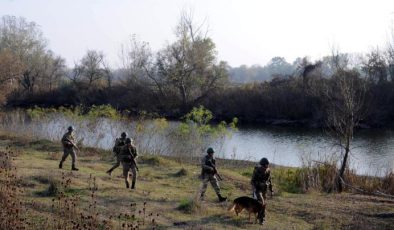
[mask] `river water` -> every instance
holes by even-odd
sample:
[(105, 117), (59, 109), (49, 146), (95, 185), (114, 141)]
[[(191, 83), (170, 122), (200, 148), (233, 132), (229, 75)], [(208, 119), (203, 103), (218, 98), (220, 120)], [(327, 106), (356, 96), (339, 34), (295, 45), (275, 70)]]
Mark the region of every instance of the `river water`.
[[(250, 127), (239, 127), (237, 131), (231, 131), (231, 135), (226, 136), (222, 140), (200, 147), (204, 149), (210, 145), (215, 148), (217, 157), (256, 161), (265, 156), (273, 163), (287, 166), (301, 166), (307, 162), (323, 161), (329, 159), (340, 159), (342, 153), (335, 139), (321, 129), (309, 129), (282, 127)], [(3, 119), (0, 125), (1, 129), (35, 137), (53, 140), (59, 140), (70, 124), (75, 125), (77, 138), (83, 145), (107, 149), (111, 149), (115, 139), (122, 131), (127, 131), (135, 140), (139, 148), (148, 152), (158, 154), (168, 154), (174, 149), (170, 147), (175, 143), (171, 133), (181, 123), (177, 122), (168, 122), (167, 126), (153, 120), (135, 121), (117, 121), (105, 119), (96, 119), (92, 121), (68, 118), (58, 114), (53, 114), (44, 119), (31, 121), (19, 113), (8, 114), (7, 119)], [(369, 129), (356, 131), (353, 141), (350, 159), (350, 167), (359, 174), (372, 175), (382, 175), (394, 169), (394, 130), (373, 130)], [(183, 145), (183, 143), (176, 142), (176, 145)]]

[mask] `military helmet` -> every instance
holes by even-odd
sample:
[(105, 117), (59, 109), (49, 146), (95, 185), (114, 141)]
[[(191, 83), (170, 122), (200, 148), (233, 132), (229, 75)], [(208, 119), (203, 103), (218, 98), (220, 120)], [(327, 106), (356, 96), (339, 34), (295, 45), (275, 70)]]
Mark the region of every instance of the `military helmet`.
[(132, 143), (133, 139), (131, 138), (127, 138), (126, 140), (126, 144), (128, 144)]
[(126, 138), (128, 134), (126, 133), (128, 132), (122, 132), (121, 135), (122, 138)]
[(269, 163), (268, 159), (266, 158), (262, 158), (259, 163), (261, 165), (268, 165)]
[(207, 150), (207, 153), (210, 154), (214, 153), (215, 152), (213, 148), (209, 147)]
[(68, 131), (74, 131), (75, 130), (73, 126), (69, 126), (68, 129)]

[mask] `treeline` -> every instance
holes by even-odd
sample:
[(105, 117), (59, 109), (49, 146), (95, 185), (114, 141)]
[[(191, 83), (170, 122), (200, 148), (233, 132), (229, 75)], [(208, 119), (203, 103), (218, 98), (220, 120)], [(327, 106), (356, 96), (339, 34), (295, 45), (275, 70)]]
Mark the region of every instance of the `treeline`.
[(245, 65), (242, 65), (238, 67), (229, 67), (229, 77), (231, 82), (238, 83), (245, 83), (256, 82), (269, 81), (276, 77), (284, 77), (293, 75), (297, 71), (299, 66), (302, 62), (302, 58), (298, 58), (291, 64), (286, 61), (284, 57), (274, 57), (264, 66), (257, 65), (253, 65), (249, 67)]
[[(30, 107), (37, 105), (42, 107), (79, 106), (87, 106), (109, 104), (118, 109), (133, 114), (138, 114), (143, 111), (172, 118), (180, 118), (194, 107), (203, 105), (214, 113), (216, 120), (230, 120), (234, 117), (238, 117), (240, 122), (316, 126), (324, 125), (327, 120), (327, 103), (334, 103), (340, 100), (331, 92), (342, 79), (351, 79), (359, 83), (348, 86), (362, 101), (363, 111), (360, 125), (379, 126), (390, 125), (394, 119), (394, 48), (390, 45), (382, 50), (377, 49), (363, 56), (354, 56), (333, 51), (332, 55), (325, 57), (318, 61), (312, 62), (306, 58), (299, 58), (291, 64), (281, 57), (274, 57), (265, 67), (258, 66), (231, 68), (226, 62), (218, 60), (215, 44), (203, 29), (204, 25), (195, 23), (190, 14), (182, 13), (175, 30), (176, 39), (156, 52), (151, 50), (148, 43), (140, 41), (136, 36), (132, 36), (129, 42), (120, 46), (122, 68), (112, 70), (102, 52), (94, 50), (88, 50), (82, 59), (75, 63), (74, 68), (68, 68), (63, 57), (54, 54), (48, 47), (47, 43), (37, 25), (22, 18), (7, 16), (1, 18), (0, 33), (0, 101), (4, 107)], [(394, 45), (394, 38), (388, 43)]]

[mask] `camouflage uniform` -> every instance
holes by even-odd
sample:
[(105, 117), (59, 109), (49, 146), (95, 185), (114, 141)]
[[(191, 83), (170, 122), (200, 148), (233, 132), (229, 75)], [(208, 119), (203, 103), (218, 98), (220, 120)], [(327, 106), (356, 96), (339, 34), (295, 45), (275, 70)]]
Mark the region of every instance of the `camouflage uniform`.
[(268, 188), (271, 184), (270, 170), (268, 166), (259, 165), (254, 168), (254, 170), (251, 181), (252, 186), (257, 199), (263, 203), (265, 203), (266, 199), (266, 195)]
[(217, 178), (216, 178), (214, 169), (211, 165), (215, 166), (215, 160), (213, 156), (209, 156), (209, 154), (205, 156), (204, 156), (201, 161), (202, 170), (201, 175), (202, 180), (202, 184), (200, 192), (200, 199), (203, 199), (208, 185), (208, 182), (210, 182), (220, 200), (225, 199), (221, 196), (219, 184)]
[(120, 166), (121, 162), (120, 155), (121, 148), (126, 144), (126, 137), (120, 137), (122, 138), (118, 138), (115, 140), (115, 144), (113, 148), (113, 151), (116, 158), (116, 161), (112, 168), (107, 171), (108, 174), (112, 174), (110, 173), (115, 169)]
[(68, 132), (64, 134), (61, 140), (63, 147), (63, 155), (59, 165), (59, 168), (62, 168), (63, 163), (69, 155), (71, 155), (72, 161), (72, 168), (73, 170), (77, 170), (75, 166), (77, 158), (76, 151), (75, 153), (74, 147), (72, 143), (75, 143), (75, 137), (72, 131), (68, 131)]
[(132, 157), (135, 161), (138, 156), (137, 150), (135, 146), (130, 143), (128, 146), (127, 144), (122, 147), (121, 148), (119, 156), (121, 156), (119, 158), (123, 168), (123, 175), (125, 179), (126, 187), (129, 188), (129, 173), (131, 170), (132, 176), (132, 184), (131, 188), (133, 189), (135, 188), (136, 178), (137, 176), (136, 165), (133, 164), (131, 159)]

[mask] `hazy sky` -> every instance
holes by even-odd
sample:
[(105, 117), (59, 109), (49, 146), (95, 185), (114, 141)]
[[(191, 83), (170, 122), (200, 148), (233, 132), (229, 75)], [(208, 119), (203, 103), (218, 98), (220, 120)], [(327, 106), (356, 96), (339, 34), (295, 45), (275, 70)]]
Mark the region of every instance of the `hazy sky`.
[(387, 43), (394, 18), (394, 0), (267, 0), (77, 0), (0, 0), (0, 15), (11, 15), (24, 17), (39, 24), (53, 51), (67, 59), (67, 63), (71, 66), (74, 62), (79, 60), (88, 49), (103, 50), (114, 67), (118, 67), (120, 46), (127, 41), (132, 34), (136, 34), (142, 40), (149, 42), (153, 50), (160, 50), (166, 43), (174, 40), (173, 32), (182, 9), (193, 9), (197, 22), (206, 19), (209, 26), (209, 35), (217, 45), (219, 58), (226, 61), (232, 66), (259, 64), (264, 65), (274, 56), (283, 56), (291, 63), (296, 57), (309, 56), (316, 58), (328, 55), (333, 44), (343, 52), (367, 52), (378, 45), (382, 47)]

